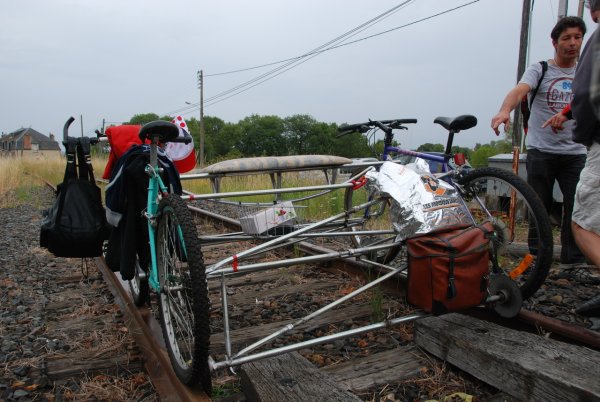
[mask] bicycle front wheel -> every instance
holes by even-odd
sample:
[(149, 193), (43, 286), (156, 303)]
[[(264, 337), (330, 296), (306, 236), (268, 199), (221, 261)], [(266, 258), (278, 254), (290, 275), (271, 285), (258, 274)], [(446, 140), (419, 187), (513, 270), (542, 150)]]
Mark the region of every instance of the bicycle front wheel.
[(160, 287), (159, 300), (160, 316), (166, 347), (174, 370), (180, 381), (186, 385), (194, 385), (200, 383), (209, 397), (212, 391), (210, 370), (208, 365), (210, 332), (209, 327), (209, 304), (205, 271), (199, 240), (191, 215), (184, 201), (177, 195), (169, 194), (160, 201), (159, 208), (159, 219), (156, 244), (157, 250), (157, 264)]
[(477, 223), (481, 223), (487, 220), (493, 224), (495, 231), (495, 237), (492, 242), (492, 256), (499, 270), (516, 282), (525, 300), (536, 292), (545, 280), (553, 258), (553, 244), (551, 227), (548, 215), (541, 201), (535, 192), (524, 180), (507, 170), (487, 167), (473, 170), (459, 180), (464, 190), (463, 196), (470, 211)]
[(359, 210), (350, 216), (348, 228), (351, 232), (350, 237), (352, 244), (357, 248), (389, 244), (389, 247), (376, 251), (370, 252), (364, 256), (369, 260), (384, 264), (391, 262), (397, 255), (401, 249), (401, 245), (393, 245), (396, 239), (396, 234), (393, 227), (392, 218), (390, 212), (392, 203), (397, 202), (389, 197), (376, 197), (368, 190), (367, 185), (353, 190), (352, 186), (346, 190), (345, 197), (345, 210), (349, 211), (353, 208), (374, 200), (372, 205)]

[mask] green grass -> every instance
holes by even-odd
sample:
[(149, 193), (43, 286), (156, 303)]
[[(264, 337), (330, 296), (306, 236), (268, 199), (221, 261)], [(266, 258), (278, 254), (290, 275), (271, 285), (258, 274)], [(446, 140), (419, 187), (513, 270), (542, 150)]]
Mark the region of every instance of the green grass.
[[(0, 159), (0, 207), (15, 206), (28, 202), (36, 202), (31, 189), (44, 184), (43, 180), (54, 186), (62, 182), (66, 163), (65, 157), (54, 156), (41, 159), (25, 158), (6, 158)], [(320, 220), (342, 211), (344, 206), (344, 189), (309, 200), (295, 203), (299, 221), (313, 221)], [(221, 192), (248, 191), (273, 188), (269, 174), (254, 174), (252, 175), (225, 177), (221, 182)], [(324, 176), (320, 174), (308, 174), (300, 172), (283, 173), (282, 180), (282, 188), (311, 186), (325, 184)], [(198, 194), (212, 193), (212, 188), (209, 180), (203, 179), (181, 181), (185, 190)], [(276, 195), (262, 195), (242, 197), (227, 200), (246, 202), (273, 202)], [(94, 156), (92, 161), (96, 178), (100, 178), (107, 161), (106, 157)], [(315, 192), (297, 192), (282, 195), (282, 200), (291, 200), (313, 194)]]
[(241, 383), (239, 377), (225, 377), (224, 381), (213, 385), (213, 389), (211, 397), (214, 399), (224, 398), (238, 394), (242, 392)]
[[(326, 195), (317, 197), (313, 199), (294, 203), (299, 221), (313, 221), (325, 218), (342, 211), (344, 206), (344, 189), (334, 191)], [(226, 177), (221, 179), (220, 188), (220, 193), (262, 190), (269, 190), (274, 188), (268, 174), (254, 174), (252, 175)], [(304, 187), (324, 184), (324, 176), (311, 176), (307, 178), (303, 177), (302, 173), (296, 172), (292, 172), (283, 174), (282, 188)], [(205, 194), (212, 193), (212, 188), (208, 179), (182, 180), (183, 188), (196, 194)], [(227, 201), (254, 203), (273, 203), (275, 199), (275, 194), (261, 195), (227, 198)], [(296, 199), (315, 194), (315, 192), (295, 192), (280, 195), (283, 201)]]
[(383, 306), (384, 296), (382, 291), (379, 287), (375, 287), (370, 290), (370, 295), (371, 317), (373, 323), (377, 323), (382, 321), (385, 317)]

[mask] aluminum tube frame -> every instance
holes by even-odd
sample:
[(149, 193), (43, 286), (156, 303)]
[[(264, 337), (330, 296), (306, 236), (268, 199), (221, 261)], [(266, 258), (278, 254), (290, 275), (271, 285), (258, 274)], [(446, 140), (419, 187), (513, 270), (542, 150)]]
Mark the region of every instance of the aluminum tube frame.
[(232, 348), (231, 343), (230, 329), (227, 299), (226, 284), (225, 285), (224, 274), (221, 277), (221, 294), (223, 313), (224, 324), (225, 342), (226, 355), (230, 357)]
[(219, 177), (227, 177), (251, 175), (263, 174), (296, 172), (324, 170), (330, 170), (347, 168), (369, 170), (376, 166), (380, 166), (385, 162), (381, 161), (376, 161), (372, 162), (365, 162), (331, 166), (332, 165), (315, 166), (308, 168), (293, 168), (281, 170), (282, 169), (268, 169), (257, 171), (239, 172), (231, 173), (221, 173), (217, 174), (211, 173), (194, 173), (181, 175), (180, 179), (183, 180), (208, 179)]
[(379, 329), (386, 328), (423, 318), (431, 315), (423, 312), (418, 312), (413, 314), (373, 324), (334, 334), (316, 338), (306, 341), (293, 344), (243, 357), (225, 360), (217, 362), (209, 358), (210, 369), (214, 371), (221, 368), (231, 367), (287, 353), (323, 343), (341, 339)]
[(376, 285), (390, 278), (401, 270), (396, 269), (364, 285), (350, 293), (332, 302), (309, 314), (297, 320), (293, 323), (288, 324), (279, 330), (248, 346), (238, 352), (234, 357), (235, 358), (240, 357), (276, 338), (311, 320), (362, 293)]
[[(271, 341), (316, 317), (336, 307), (340, 304), (399, 273), (402, 269), (389, 267), (382, 264), (375, 263), (375, 265), (386, 267), (392, 271), (369, 283), (349, 294), (294, 322), (267, 336), (241, 350), (234, 356), (230, 357), (231, 349), (226, 347), (226, 359), (217, 363), (211, 356), (209, 359), (209, 364), (212, 371), (222, 368), (231, 367), (254, 361), (279, 355), (302, 349), (316, 345), (361, 334), (378, 329), (386, 328), (430, 316), (431, 314), (421, 311), (402, 317), (400, 317), (337, 333), (316, 338), (306, 341), (291, 344), (281, 347), (253, 354), (245, 355), (249, 352)], [(486, 303), (494, 302), (500, 300), (501, 296), (497, 295), (493, 295), (486, 298)], [(226, 339), (224, 344), (231, 345), (230, 335), (228, 331), (225, 332)]]
[[(242, 241), (263, 240), (273, 239), (273, 236), (255, 236), (243, 234), (243, 232), (238, 232), (225, 235), (205, 236), (198, 236), (202, 244), (218, 244)], [(308, 233), (301, 235), (302, 239), (352, 236), (361, 235), (391, 235), (396, 232), (393, 230), (373, 230), (369, 231), (355, 231), (351, 232), (347, 231), (341, 232), (324, 232)]]
[[(295, 258), (258, 263), (254, 264), (240, 265), (236, 267), (222, 268), (209, 272), (207, 269), (207, 279), (211, 279), (219, 276), (223, 273), (229, 276), (234, 274), (254, 272), (276, 268), (288, 267), (290, 266), (308, 263), (312, 263), (332, 260), (337, 259), (343, 259), (360, 256), (367, 254), (374, 251), (385, 250), (393, 246), (401, 244), (398, 242), (394, 243), (376, 246), (352, 249), (336, 252), (315, 255)], [(372, 263), (371, 261), (361, 260), (367, 263)], [(377, 266), (377, 263), (372, 264)]]
[(234, 256), (228, 257), (214, 264), (207, 267), (206, 272), (209, 274), (234, 261), (234, 260), (238, 260), (246, 256), (256, 254), (258, 251), (269, 248), (274, 245), (283, 243), (292, 238), (300, 235), (339, 219), (350, 216), (354, 213), (380, 201), (376, 199), (352, 208), (351, 209), (325, 219), (288, 234), (280, 236), (272, 240), (246, 250), (245, 250)]
[(204, 215), (210, 217), (225, 221), (229, 224), (234, 225), (241, 226), (240, 222), (237, 220), (221, 215), (190, 205), (188, 205), (188, 209), (189, 209)]
[[(229, 201), (220, 199), (208, 200), (218, 204), (233, 206), (252, 206), (265, 208), (273, 206), (273, 202), (245, 202)], [(315, 194), (309, 195), (303, 197), (295, 198), (288, 201), (299, 202), (306, 201), (312, 199), (320, 197), (328, 194), (339, 189), (334, 188), (332, 189), (328, 189)], [(193, 194), (192, 192), (188, 194)]]
[(199, 194), (190, 194), (181, 196), (182, 199), (187, 200), (206, 200), (224, 198), (265, 195), (276, 194), (301, 192), (344, 189), (352, 187), (355, 185), (349, 181), (344, 183), (316, 186), (297, 187), (262, 190), (257, 190), (221, 193)]

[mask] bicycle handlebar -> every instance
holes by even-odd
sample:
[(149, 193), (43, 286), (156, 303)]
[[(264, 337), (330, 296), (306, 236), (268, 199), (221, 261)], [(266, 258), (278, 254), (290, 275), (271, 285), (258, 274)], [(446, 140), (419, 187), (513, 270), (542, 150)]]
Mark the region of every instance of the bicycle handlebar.
[(398, 119), (375, 121), (377, 120), (369, 120), (369, 122), (353, 124), (344, 124), (338, 128), (339, 136), (337, 137), (349, 134), (354, 132), (365, 133), (374, 127), (380, 128), (384, 130), (391, 129), (407, 129), (402, 124), (412, 124), (417, 123), (417, 119), (411, 118), (409, 119)]
[(399, 119), (385, 120), (381, 120), (380, 123), (387, 124), (397, 123), (398, 124), (413, 124), (417, 123), (417, 119), (413, 118), (410, 118), (406, 119)]
[(192, 139), (191, 135), (186, 132), (184, 135), (184, 137), (178, 137), (174, 139), (167, 141), (169, 142), (182, 143), (189, 144), (192, 140)]
[[(75, 118), (71, 116), (66, 122), (63, 128), (63, 144), (66, 148), (67, 145), (68, 139), (68, 130), (70, 126), (75, 120)], [(90, 139), (90, 144), (93, 145), (97, 144), (99, 142), (98, 138), (89, 137), (89, 141)]]
[(66, 122), (63, 128), (63, 144), (65, 144), (66, 146), (68, 135), (68, 129), (69, 127), (75, 119), (75, 118), (71, 116)]

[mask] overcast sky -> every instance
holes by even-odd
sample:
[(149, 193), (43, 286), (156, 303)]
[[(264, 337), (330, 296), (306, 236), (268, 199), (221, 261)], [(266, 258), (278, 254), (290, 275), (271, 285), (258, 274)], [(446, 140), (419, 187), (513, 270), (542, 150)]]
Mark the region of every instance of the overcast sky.
[[(0, 131), (5, 133), (29, 126), (43, 133), (60, 134), (67, 117), (74, 116), (73, 134), (80, 134), (80, 115), (86, 136), (102, 126), (103, 118), (108, 122), (127, 122), (133, 115), (152, 112), (162, 115), (187, 107), (186, 102), (198, 103), (197, 70), (205, 71), (205, 101), (271, 71), (282, 64), (226, 75), (210, 75), (266, 64), (300, 56), (335, 39), (400, 4), (403, 0), (220, 0), (216, 1), (166, 0), (7, 0), (0, 2)], [(417, 118), (419, 122), (397, 138), (405, 147), (414, 148), (425, 142), (445, 142), (444, 129), (432, 123), (435, 116), (476, 115), (479, 125), (456, 136), (455, 145), (470, 146), (496, 139), (489, 125), (507, 91), (515, 84), (522, 8), (522, 0), (480, 0), (456, 10), (373, 38), (324, 52), (264, 82), (218, 103), (207, 102), (204, 113), (234, 123), (252, 114), (287, 116), (307, 113), (322, 122), (355, 123), (370, 119)], [(351, 41), (399, 27), (468, 3), (473, 0), (413, 0), (373, 26), (346, 40)], [(536, 0), (533, 10), (529, 64), (554, 56), (549, 34), (557, 18), (558, 0)], [(568, 14), (576, 16), (578, 1), (570, 0)], [(586, 8), (584, 18), (591, 32), (595, 27)], [(185, 110), (184, 117), (200, 116), (197, 108)]]

